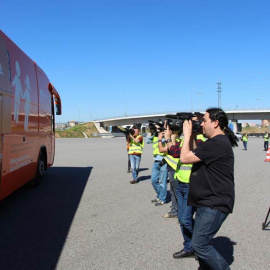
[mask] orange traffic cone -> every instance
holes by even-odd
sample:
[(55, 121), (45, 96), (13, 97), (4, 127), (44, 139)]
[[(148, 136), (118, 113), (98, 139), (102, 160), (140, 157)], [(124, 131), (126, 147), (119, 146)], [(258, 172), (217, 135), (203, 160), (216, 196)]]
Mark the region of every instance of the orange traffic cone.
[(265, 162), (270, 162), (270, 146), (267, 151), (266, 156)]

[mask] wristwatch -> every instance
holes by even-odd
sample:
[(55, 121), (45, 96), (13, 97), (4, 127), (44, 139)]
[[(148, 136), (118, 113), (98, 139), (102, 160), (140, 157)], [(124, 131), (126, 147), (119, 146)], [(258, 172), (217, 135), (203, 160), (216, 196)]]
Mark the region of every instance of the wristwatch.
[(167, 143), (171, 142), (171, 139), (167, 139), (169, 140), (165, 140), (165, 143)]

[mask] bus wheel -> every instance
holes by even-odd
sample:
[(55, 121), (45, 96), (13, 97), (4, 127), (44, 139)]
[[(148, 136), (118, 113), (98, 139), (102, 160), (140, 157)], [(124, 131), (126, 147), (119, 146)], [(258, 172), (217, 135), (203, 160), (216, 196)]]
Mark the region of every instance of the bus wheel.
[(40, 185), (42, 183), (42, 179), (44, 175), (45, 167), (45, 160), (44, 155), (41, 151), (37, 162), (37, 168), (36, 177), (29, 182), (28, 185), (30, 187), (34, 187)]
[(36, 178), (37, 178), (41, 179), (44, 175), (45, 169), (45, 160), (44, 155), (41, 151), (40, 153), (37, 166), (37, 173)]
[(41, 152), (40, 152), (38, 161), (37, 166), (37, 172), (35, 180), (35, 186), (40, 185), (42, 181), (43, 175), (44, 177), (45, 167), (45, 161), (44, 154)]

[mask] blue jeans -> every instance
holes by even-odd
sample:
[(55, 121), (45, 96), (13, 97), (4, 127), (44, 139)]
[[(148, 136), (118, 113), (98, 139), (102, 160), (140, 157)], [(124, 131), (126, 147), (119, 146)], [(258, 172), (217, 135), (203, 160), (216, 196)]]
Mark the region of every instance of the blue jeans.
[(131, 166), (129, 154), (128, 155), (128, 170), (126, 171), (130, 172)]
[(199, 207), (196, 214), (192, 240), (192, 246), (196, 254), (198, 255), (201, 269), (225, 270), (229, 270), (230, 268), (228, 264), (224, 259), (213, 246), (211, 242), (213, 238), (218, 231), (228, 214), (226, 214), (218, 210), (211, 209), (210, 207)]
[(268, 150), (269, 142), (270, 141), (264, 141), (264, 148), (266, 152)]
[(170, 184), (170, 190), (171, 200), (172, 204), (170, 214), (176, 216), (178, 213), (178, 209), (177, 196), (176, 194), (178, 186), (178, 179), (174, 179), (174, 177), (175, 171), (169, 171), (168, 169), (168, 176)]
[(154, 162), (152, 169), (151, 179), (152, 181), (152, 185), (154, 188), (157, 194), (157, 198), (164, 202), (166, 202), (167, 192), (167, 177), (168, 173), (167, 168), (167, 164), (162, 165), (164, 166), (159, 166), (159, 162)]
[(188, 196), (189, 190), (189, 184), (184, 183), (179, 181), (178, 186), (176, 193), (177, 194), (178, 210), (178, 217), (182, 234), (184, 239), (184, 250), (187, 252), (192, 252), (193, 250), (191, 239), (192, 239), (193, 231), (193, 219), (194, 209), (192, 206), (188, 206), (187, 203)]
[(246, 151), (247, 149), (247, 141), (243, 141), (243, 145), (245, 149)]
[(133, 180), (136, 180), (136, 182), (138, 178), (139, 168), (141, 157), (142, 156), (133, 155), (129, 155), (131, 166)]

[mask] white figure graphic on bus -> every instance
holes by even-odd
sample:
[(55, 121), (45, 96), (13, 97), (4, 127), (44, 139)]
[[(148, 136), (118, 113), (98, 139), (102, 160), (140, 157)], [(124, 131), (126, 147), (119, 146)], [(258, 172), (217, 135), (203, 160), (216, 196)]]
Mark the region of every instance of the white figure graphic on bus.
[(15, 89), (14, 106), (14, 120), (17, 124), (19, 120), (19, 119), (20, 99), (22, 94), (22, 90), (20, 78), (20, 74), (21, 74), (20, 70), (20, 66), (18, 61), (17, 60), (15, 64), (16, 68), (16, 74), (13, 79), (12, 84), (13, 88), (15, 85)]
[(28, 131), (28, 123), (30, 111), (31, 101), (30, 91), (31, 93), (30, 81), (28, 75), (26, 75), (25, 83), (26, 87), (24, 94), (22, 95), (22, 99), (25, 99), (25, 103), (24, 107), (25, 113), (24, 130), (27, 131)]

